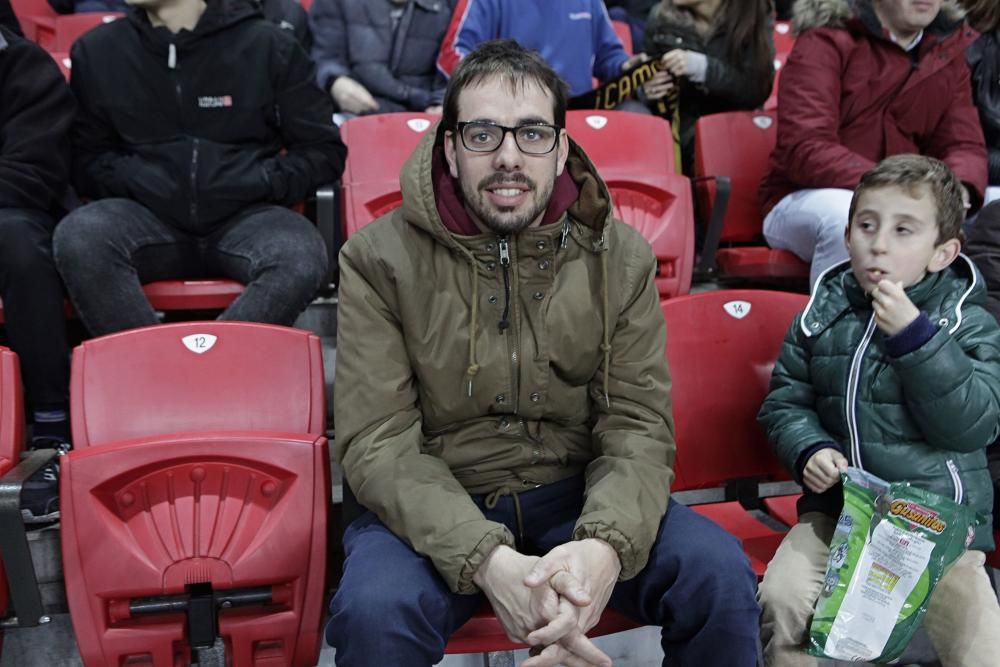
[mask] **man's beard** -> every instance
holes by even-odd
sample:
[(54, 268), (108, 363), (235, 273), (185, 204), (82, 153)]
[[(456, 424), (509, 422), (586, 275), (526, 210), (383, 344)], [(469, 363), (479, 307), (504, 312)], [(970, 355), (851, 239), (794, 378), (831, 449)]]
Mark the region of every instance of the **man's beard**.
[[(508, 235), (517, 233), (531, 225), (548, 207), (553, 188), (553, 181), (548, 181), (544, 190), (539, 190), (536, 183), (519, 172), (508, 173), (498, 172), (481, 180), (475, 188), (470, 188), (462, 178), (459, 170), (459, 181), (466, 207), (481, 224), (499, 235)], [(527, 185), (529, 196), (535, 195), (529, 203), (530, 207), (524, 214), (512, 217), (508, 214), (514, 209), (508, 207), (496, 207), (487, 201), (484, 189), (491, 186), (515, 184)]]

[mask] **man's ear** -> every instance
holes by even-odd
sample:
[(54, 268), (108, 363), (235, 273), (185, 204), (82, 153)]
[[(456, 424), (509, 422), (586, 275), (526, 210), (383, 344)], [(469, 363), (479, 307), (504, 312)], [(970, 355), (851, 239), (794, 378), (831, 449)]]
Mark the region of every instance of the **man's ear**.
[(450, 175), (454, 178), (458, 179), (458, 172), (456, 148), (456, 134), (450, 130), (446, 130), (444, 140), (445, 157), (449, 167)]
[(936, 246), (927, 268), (928, 271), (934, 273), (938, 272), (949, 266), (958, 256), (961, 250), (961, 242), (955, 237)]
[(557, 147), (557, 164), (556, 175), (558, 176), (562, 174), (568, 157), (569, 145), (568, 135), (565, 129), (561, 129)]

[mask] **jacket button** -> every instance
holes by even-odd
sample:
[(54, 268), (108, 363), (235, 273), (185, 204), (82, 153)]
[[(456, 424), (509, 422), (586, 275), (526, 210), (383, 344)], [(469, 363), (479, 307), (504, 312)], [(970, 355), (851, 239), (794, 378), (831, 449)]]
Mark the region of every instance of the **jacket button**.
[(546, 246), (546, 242), (541, 240), (536, 243), (536, 248), (539, 250), (544, 250)]
[(509, 426), (509, 420), (505, 417), (500, 420), (499, 425), (500, 429), (507, 429)]
[(536, 392), (532, 392), (529, 397), (531, 401), (536, 403), (539, 402), (540, 398), (541, 398), (540, 393)]
[(495, 271), (495, 263), (493, 262), (488, 262), (485, 266), (488, 271)]
[(505, 395), (503, 394), (499, 394), (495, 397), (495, 401), (497, 404), (501, 404), (505, 402)]
[(549, 268), (549, 264), (550, 264), (548, 260), (543, 260), (538, 263), (538, 268), (542, 270), (546, 270)]
[(489, 303), (494, 304), (496, 304), (498, 299), (496, 295), (490, 295), (488, 298)]
[(543, 299), (544, 298), (544, 294), (540, 291), (536, 291), (535, 293), (534, 291), (533, 297), (534, 299), (539, 301)]
[(494, 244), (491, 243), (486, 245), (486, 250), (489, 252), (493, 252), (495, 248)]
[(819, 327), (819, 323), (815, 322), (813, 322), (812, 324), (811, 322), (810, 328), (814, 329), (818, 329)]

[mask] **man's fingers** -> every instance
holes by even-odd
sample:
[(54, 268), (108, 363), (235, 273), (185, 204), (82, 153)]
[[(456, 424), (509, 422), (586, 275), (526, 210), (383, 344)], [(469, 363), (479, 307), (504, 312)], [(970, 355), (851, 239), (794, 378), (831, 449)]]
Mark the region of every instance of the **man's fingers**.
[(592, 598), (579, 581), (573, 574), (565, 570), (557, 571), (548, 581), (555, 591), (578, 607), (584, 607), (591, 604)]
[(527, 644), (534, 646), (544, 646), (555, 643), (574, 630), (577, 625), (577, 613), (574, 607), (567, 602), (562, 601), (559, 606), (557, 615), (550, 620), (548, 624), (529, 633), (527, 637)]
[(547, 582), (561, 568), (554, 560), (547, 557), (543, 557), (537, 562), (533, 568), (525, 578), (523, 584), (531, 588), (535, 588)]
[(605, 666), (610, 666), (612, 662), (609, 656), (599, 649), (584, 633), (577, 630), (564, 637), (560, 640), (560, 644), (575, 656), (579, 657), (589, 664)]
[(556, 643), (540, 649), (536, 648), (529, 652), (530, 657), (521, 664), (521, 667), (555, 667), (566, 660), (567, 652)]

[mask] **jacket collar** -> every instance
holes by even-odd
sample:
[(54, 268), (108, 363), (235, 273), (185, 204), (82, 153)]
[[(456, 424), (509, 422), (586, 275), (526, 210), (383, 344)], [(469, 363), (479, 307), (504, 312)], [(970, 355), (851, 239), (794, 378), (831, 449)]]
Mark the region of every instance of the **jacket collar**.
[[(874, 36), (886, 37), (883, 28), (874, 10), (872, 0), (797, 0), (794, 6), (793, 25), (795, 33), (800, 33), (811, 28), (824, 27), (848, 27), (852, 22)], [(925, 30), (925, 34), (935, 35), (940, 39), (953, 32), (961, 26), (965, 12), (955, 0), (944, 0), (940, 12), (933, 22)]]
[[(961, 253), (952, 265), (937, 273), (928, 274), (921, 281), (905, 290), (906, 294), (918, 309), (927, 313), (931, 321), (953, 333), (959, 328), (963, 320), (962, 308), (968, 304), (985, 305), (985, 289), (982, 277), (970, 259)], [(800, 328), (806, 337), (816, 336), (828, 328), (848, 310), (871, 310), (871, 298), (862, 290), (851, 269), (849, 261), (845, 261), (828, 269), (818, 278), (809, 301), (800, 318)]]

